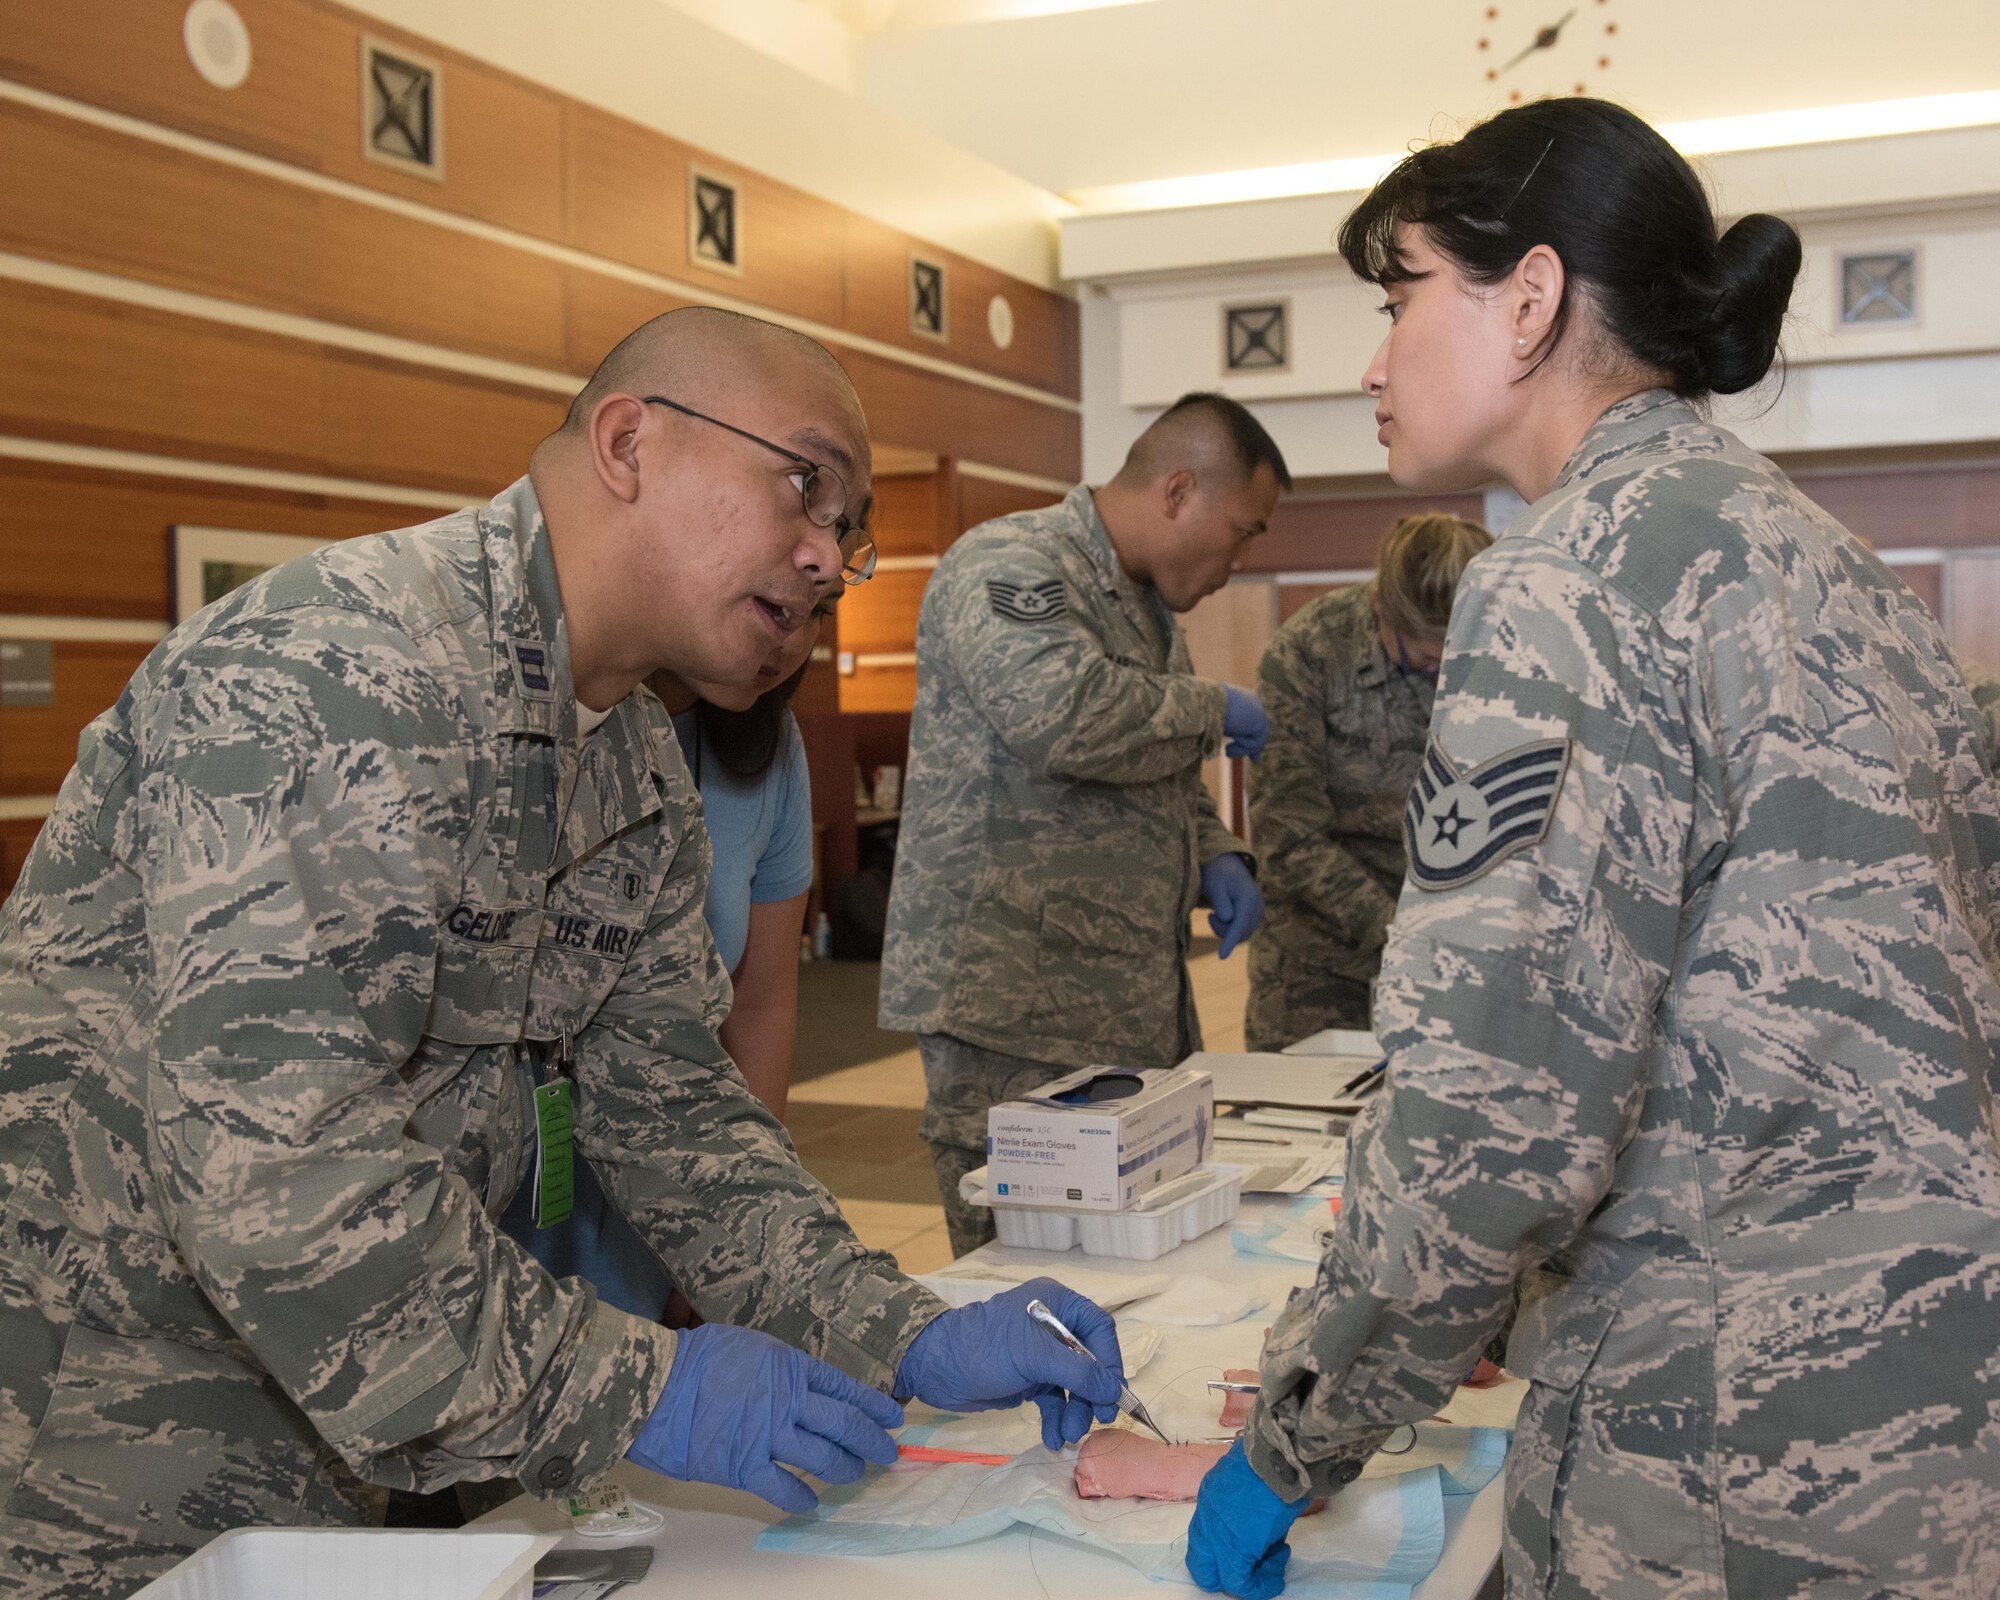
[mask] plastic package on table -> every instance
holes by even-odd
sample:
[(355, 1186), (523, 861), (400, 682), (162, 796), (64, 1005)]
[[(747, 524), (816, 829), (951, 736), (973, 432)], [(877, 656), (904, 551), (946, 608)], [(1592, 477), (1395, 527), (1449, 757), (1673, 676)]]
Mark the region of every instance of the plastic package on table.
[(227, 1532), (136, 1593), (133, 1600), (531, 1600), (536, 1562), (559, 1542), (559, 1536), (468, 1529), (452, 1531), (408, 1530), (253, 1528)]
[(1108, 1213), (991, 1203), (983, 1166), (962, 1178), (959, 1193), (970, 1204), (991, 1208), (1002, 1245), (1053, 1252), (1080, 1247), (1085, 1254), (1150, 1261), (1230, 1221), (1240, 1208), (1242, 1167), (1213, 1162), (1168, 1183), (1125, 1211)]

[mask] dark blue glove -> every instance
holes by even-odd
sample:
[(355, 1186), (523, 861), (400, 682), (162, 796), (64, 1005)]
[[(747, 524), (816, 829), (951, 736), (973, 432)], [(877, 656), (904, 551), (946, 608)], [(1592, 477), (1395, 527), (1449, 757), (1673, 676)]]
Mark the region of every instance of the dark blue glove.
[(1287, 1503), (1265, 1484), (1248, 1461), (1240, 1436), (1202, 1480), (1189, 1530), (1186, 1565), (1195, 1582), (1205, 1591), (1224, 1592), (1241, 1600), (1269, 1600), (1281, 1592), (1291, 1551), (1286, 1539), (1290, 1528), (1309, 1503), (1309, 1496)]
[(754, 1329), (711, 1323), (680, 1333), (668, 1382), (652, 1414), (627, 1453), (628, 1458), (664, 1476), (747, 1489), (791, 1514), (809, 1511), (818, 1503), (816, 1494), (785, 1467), (837, 1484), (859, 1479), (867, 1462), (888, 1465), (897, 1459), (897, 1447), (886, 1431), (904, 1422), (900, 1405), (833, 1367)]
[(1225, 959), (1259, 927), (1264, 910), (1264, 901), (1255, 878), (1243, 856), (1234, 852), (1221, 855), (1207, 863), (1201, 874), (1202, 895), (1211, 908), (1210, 928), (1220, 941), (1219, 959)]
[[(1082, 1438), (1090, 1429), (1094, 1409), (1097, 1421), (1112, 1421), (1123, 1382), (1122, 1358), (1112, 1317), (1093, 1302), (1052, 1279), (1039, 1278), (983, 1302), (946, 1311), (927, 1326), (909, 1348), (896, 1376), (895, 1390), (946, 1410), (969, 1411), (1015, 1406), (1032, 1399), (1041, 1411), (1044, 1444), (1053, 1451)], [(1039, 1298), (1098, 1359), (1094, 1363), (1068, 1349), (1051, 1331), (1029, 1318), (1027, 1305)]]
[(1223, 727), (1226, 754), (1231, 757), (1245, 757), (1255, 762), (1263, 752), (1269, 733), (1268, 718), (1258, 696), (1251, 691), (1232, 685), (1225, 685), (1226, 705)]

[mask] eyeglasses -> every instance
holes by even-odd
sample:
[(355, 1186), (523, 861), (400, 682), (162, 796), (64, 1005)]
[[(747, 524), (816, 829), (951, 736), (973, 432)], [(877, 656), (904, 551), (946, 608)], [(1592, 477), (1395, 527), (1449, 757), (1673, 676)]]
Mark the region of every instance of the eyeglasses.
[(875, 569), (878, 551), (866, 526), (849, 522), (846, 517), (848, 487), (835, 469), (734, 425), (705, 414), (663, 396), (643, 396), (645, 403), (656, 404), (738, 435), (804, 469), (796, 480), (806, 519), (816, 527), (834, 529), (842, 561), (841, 579), (849, 587), (866, 581)]

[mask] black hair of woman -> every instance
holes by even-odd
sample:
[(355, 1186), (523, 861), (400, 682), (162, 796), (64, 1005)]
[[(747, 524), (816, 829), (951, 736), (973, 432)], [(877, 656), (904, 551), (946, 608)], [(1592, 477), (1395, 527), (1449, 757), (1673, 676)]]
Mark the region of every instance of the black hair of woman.
[(729, 710), (698, 698), (694, 707), (702, 749), (712, 753), (729, 773), (741, 780), (760, 779), (771, 767), (783, 746), (784, 727), (790, 703), (810, 665), (809, 660), (742, 711)]
[(1579, 97), (1535, 101), (1500, 113), (1452, 142), (1424, 147), (1400, 162), (1345, 220), (1338, 237), (1339, 250), (1357, 276), (1381, 286), (1415, 277), (1401, 242), (1402, 229), (1414, 228), (1473, 285), (1497, 285), (1538, 244), (1560, 257), (1565, 275), (1562, 303), (1533, 372), (1549, 359), (1572, 326), (1573, 295), (1588, 295), (1603, 329), (1636, 361), (1664, 376), (1666, 386), (1688, 400), (1751, 389), (1773, 364), (1803, 252), (1796, 231), (1780, 218), (1758, 212), (1741, 217), (1720, 235), (1710, 200), (1691, 166), (1658, 132), (1629, 110), (1606, 101)]

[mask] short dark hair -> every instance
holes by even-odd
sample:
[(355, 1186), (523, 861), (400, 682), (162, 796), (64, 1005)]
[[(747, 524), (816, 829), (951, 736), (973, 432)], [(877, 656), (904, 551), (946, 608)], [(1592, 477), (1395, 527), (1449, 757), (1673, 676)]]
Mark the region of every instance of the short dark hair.
[(1150, 459), (1154, 452), (1148, 448), (1153, 441), (1187, 436), (1182, 432), (1188, 423), (1210, 422), (1225, 443), (1229, 455), (1247, 479), (1261, 466), (1270, 466), (1282, 490), (1290, 492), (1294, 483), (1281, 451), (1259, 420), (1244, 405), (1218, 392), (1198, 391), (1184, 394), (1156, 418), (1129, 453), (1126, 467), (1165, 465)]
[(1577, 97), (1541, 100), (1504, 111), (1450, 143), (1421, 148), (1398, 164), (1346, 219), (1337, 237), (1341, 253), (1357, 276), (1383, 286), (1415, 277), (1397, 235), (1409, 225), (1474, 283), (1498, 284), (1536, 244), (1547, 244), (1562, 261), (1566, 276), (1563, 299), (1538, 366), (1553, 353), (1569, 325), (1572, 284), (1584, 285), (1609, 335), (1639, 362), (1669, 375), (1670, 388), (1687, 399), (1741, 391), (1757, 384), (1772, 367), (1802, 252), (1796, 230), (1774, 215), (1746, 214), (1719, 236), (1710, 200), (1688, 162), (1635, 113), (1607, 101)]
[(741, 780), (758, 780), (771, 768), (780, 753), (790, 712), (789, 705), (809, 667), (809, 660), (781, 683), (768, 690), (743, 711), (730, 710), (699, 698), (693, 707), (702, 740), (729, 773)]

